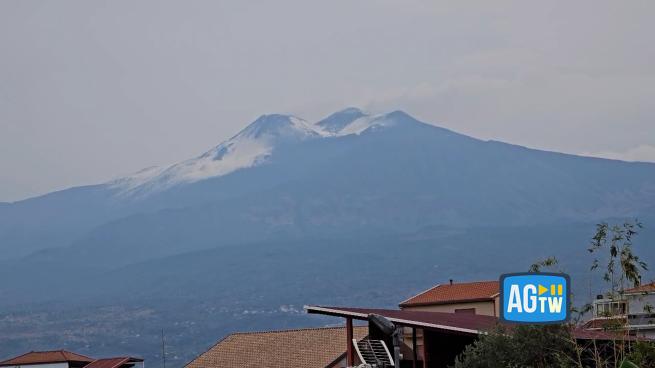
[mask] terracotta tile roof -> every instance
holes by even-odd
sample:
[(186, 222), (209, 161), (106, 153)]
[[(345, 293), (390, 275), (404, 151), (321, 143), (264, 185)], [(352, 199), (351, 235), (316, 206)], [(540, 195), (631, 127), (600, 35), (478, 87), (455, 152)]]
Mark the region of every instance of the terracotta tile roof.
[(0, 366), (19, 365), (41, 364), (46, 363), (75, 362), (84, 362), (88, 363), (93, 361), (94, 359), (83, 355), (64, 350), (57, 350), (55, 351), (33, 351), (7, 360), (0, 362)]
[[(247, 333), (236, 333), (228, 336), (186, 365), (187, 368), (221, 368), (225, 367), (238, 368), (276, 368), (305, 367), (320, 368), (328, 366), (343, 355), (346, 349), (346, 331), (344, 327), (337, 327), (333, 328), (319, 328)], [(354, 327), (354, 338), (361, 339), (367, 335), (368, 327)]]
[(136, 362), (142, 362), (143, 359), (128, 357), (115, 357), (111, 358), (98, 359), (83, 367), (86, 368), (117, 368), (127, 364), (132, 364)]
[(408, 299), (400, 303), (400, 307), (447, 304), (461, 302), (487, 301), (493, 299), (495, 295), (499, 293), (499, 281), (479, 281), (475, 282), (445, 284), (441, 284)]
[(655, 292), (655, 282), (649, 282), (651, 283), (643, 284), (641, 285), (636, 287), (624, 290), (624, 293), (640, 293), (651, 292)]

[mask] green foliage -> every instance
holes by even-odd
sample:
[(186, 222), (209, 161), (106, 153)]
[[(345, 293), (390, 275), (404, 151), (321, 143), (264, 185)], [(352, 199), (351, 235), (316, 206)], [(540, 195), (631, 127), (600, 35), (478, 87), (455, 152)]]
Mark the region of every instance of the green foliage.
[(578, 361), (575, 344), (568, 327), (564, 325), (551, 325), (547, 326), (531, 325), (521, 325), (514, 328), (510, 331), (503, 327), (499, 327), (483, 336), (473, 344), (469, 345), (456, 361), (455, 368), (538, 367), (576, 367)]
[(639, 366), (632, 362), (626, 359), (626, 360), (623, 361), (619, 367), (620, 368), (639, 368)]
[(546, 259), (542, 260), (531, 265), (528, 271), (529, 272), (541, 272), (543, 268), (550, 269), (551, 269), (555, 267), (558, 263), (559, 262), (557, 258), (550, 256), (552, 257), (547, 257)]
[(632, 345), (631, 351), (627, 354), (626, 361), (633, 362), (636, 366), (643, 367), (655, 367), (655, 343), (648, 341), (639, 341)]
[[(642, 224), (636, 220), (632, 222), (625, 222), (621, 225), (610, 225), (604, 222), (597, 225), (595, 234), (592, 238), (590, 247), (587, 249), (591, 253), (597, 253), (606, 248), (610, 254), (606, 257), (607, 262), (603, 276), (604, 281), (610, 284), (611, 294), (613, 297), (619, 291), (625, 289), (627, 282), (636, 287), (640, 284), (641, 270), (647, 270), (647, 264), (639, 259), (632, 251), (633, 238), (638, 234), (638, 230), (642, 228)], [(595, 258), (592, 263), (591, 270), (599, 269), (600, 264), (600, 258)]]

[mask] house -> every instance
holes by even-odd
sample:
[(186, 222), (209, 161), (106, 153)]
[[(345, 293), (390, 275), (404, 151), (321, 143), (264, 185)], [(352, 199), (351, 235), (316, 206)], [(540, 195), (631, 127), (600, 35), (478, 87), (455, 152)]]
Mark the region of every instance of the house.
[(57, 350), (55, 351), (32, 351), (22, 355), (0, 362), (0, 367), (17, 368), (28, 365), (34, 368), (82, 368), (95, 360), (95, 359), (79, 354), (64, 350)]
[[(228, 367), (235, 368), (258, 367), (277, 368), (300, 367), (327, 368), (341, 368), (346, 367), (346, 327), (331, 327), (329, 328), (314, 328), (260, 332), (237, 333), (229, 335), (202, 354), (186, 365), (186, 368), (217, 368)], [(352, 339), (361, 340), (367, 335), (368, 327), (352, 327)]]
[(592, 330), (620, 329), (625, 330), (631, 335), (651, 338), (655, 338), (655, 281), (647, 284), (624, 290), (618, 296), (612, 297), (599, 295), (593, 303), (593, 318), (585, 324), (585, 328)]
[(18, 368), (26, 366), (30, 366), (30, 368), (132, 368), (136, 365), (140, 365), (143, 368), (143, 359), (131, 357), (120, 357), (100, 359), (96, 359), (69, 351), (63, 350), (57, 350), (53, 351), (32, 351), (0, 362), (0, 367), (7, 368)]
[(399, 306), (402, 310), (443, 312), (452, 313), (470, 313), (497, 317), (499, 313), (499, 281), (480, 281), (459, 283), (455, 283), (451, 279), (449, 283), (437, 285), (400, 303)]
[[(423, 311), (362, 308), (313, 306), (305, 306), (306, 311), (310, 314), (318, 314), (345, 318), (346, 322), (346, 328), (351, 330), (354, 320), (368, 321), (369, 314), (376, 314), (386, 318), (405, 331), (410, 331), (409, 336), (404, 336), (404, 342), (410, 341), (408, 352), (403, 354), (401, 366), (414, 367), (443, 367), (453, 363), (456, 356), (468, 345), (475, 341), (480, 334), (493, 328), (498, 322), (496, 317), (469, 313), (458, 313)], [(392, 341), (381, 333), (377, 327), (369, 323), (367, 337), (371, 340), (382, 340), (387, 348), (393, 346)], [(349, 367), (363, 362), (355, 345), (348, 341), (346, 358)], [(423, 346), (418, 344), (418, 335), (423, 336)]]

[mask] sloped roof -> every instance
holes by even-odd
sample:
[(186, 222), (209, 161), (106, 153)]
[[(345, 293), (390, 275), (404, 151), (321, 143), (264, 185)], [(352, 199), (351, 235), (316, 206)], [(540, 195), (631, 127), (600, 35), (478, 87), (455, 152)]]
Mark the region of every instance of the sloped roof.
[(637, 293), (655, 292), (655, 282), (651, 282), (649, 283), (640, 285), (636, 287), (624, 290), (624, 294)]
[(0, 366), (21, 365), (41, 364), (48, 363), (75, 362), (92, 362), (94, 359), (83, 355), (64, 350), (58, 350), (54, 351), (34, 351), (0, 362)]
[(350, 317), (355, 319), (366, 320), (369, 314), (377, 314), (388, 318), (391, 322), (410, 327), (416, 327), (460, 333), (471, 335), (476, 335), (491, 329), (498, 323), (498, 319), (492, 316), (462, 313), (452, 313), (423, 311), (362, 308), (339, 307), (307, 306), (305, 308), (309, 314), (320, 314), (343, 317)]
[(400, 307), (418, 306), (425, 305), (436, 305), (463, 302), (488, 301), (493, 299), (499, 292), (499, 281), (477, 281), (473, 282), (446, 284), (439, 284), (430, 289), (408, 299), (400, 303)]
[(616, 328), (617, 325), (626, 325), (628, 322), (627, 317), (623, 316), (617, 316), (615, 317), (610, 317), (606, 318), (602, 317), (600, 318), (596, 318), (589, 320), (582, 325), (582, 328), (587, 329), (599, 329)]
[[(238, 368), (256, 368), (265, 367), (270, 368), (313, 367), (320, 368), (328, 366), (344, 355), (347, 344), (345, 327), (336, 327), (334, 328), (317, 328), (247, 333), (236, 333), (228, 336), (186, 365), (187, 368), (221, 368), (225, 367)], [(368, 328), (364, 327), (353, 327), (353, 337), (359, 340), (366, 336)]]
[(112, 358), (97, 359), (84, 367), (85, 368), (115, 368), (120, 367), (126, 364), (131, 364), (137, 362), (141, 362), (144, 360), (139, 358), (127, 357), (116, 357)]
[[(308, 313), (320, 314), (366, 320), (369, 314), (380, 314), (396, 324), (404, 326), (417, 327), (439, 331), (444, 331), (449, 334), (456, 333), (468, 335), (474, 335), (486, 333), (498, 324), (502, 324), (498, 318), (491, 316), (470, 314), (404, 310), (395, 310), (363, 308), (304, 306)], [(577, 328), (572, 330), (573, 337), (580, 340), (603, 340), (608, 341), (622, 339), (630, 341), (640, 340), (645, 341), (650, 339), (641, 337), (631, 336), (619, 331), (605, 331)], [(514, 325), (506, 324), (504, 326), (511, 331)]]

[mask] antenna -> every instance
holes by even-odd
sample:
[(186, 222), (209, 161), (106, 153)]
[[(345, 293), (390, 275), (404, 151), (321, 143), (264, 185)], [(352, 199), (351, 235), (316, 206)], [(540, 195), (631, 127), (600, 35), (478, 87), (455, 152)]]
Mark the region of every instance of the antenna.
[(162, 353), (162, 364), (163, 368), (166, 368), (166, 359), (165, 346), (165, 342), (164, 329), (162, 329), (161, 332)]

